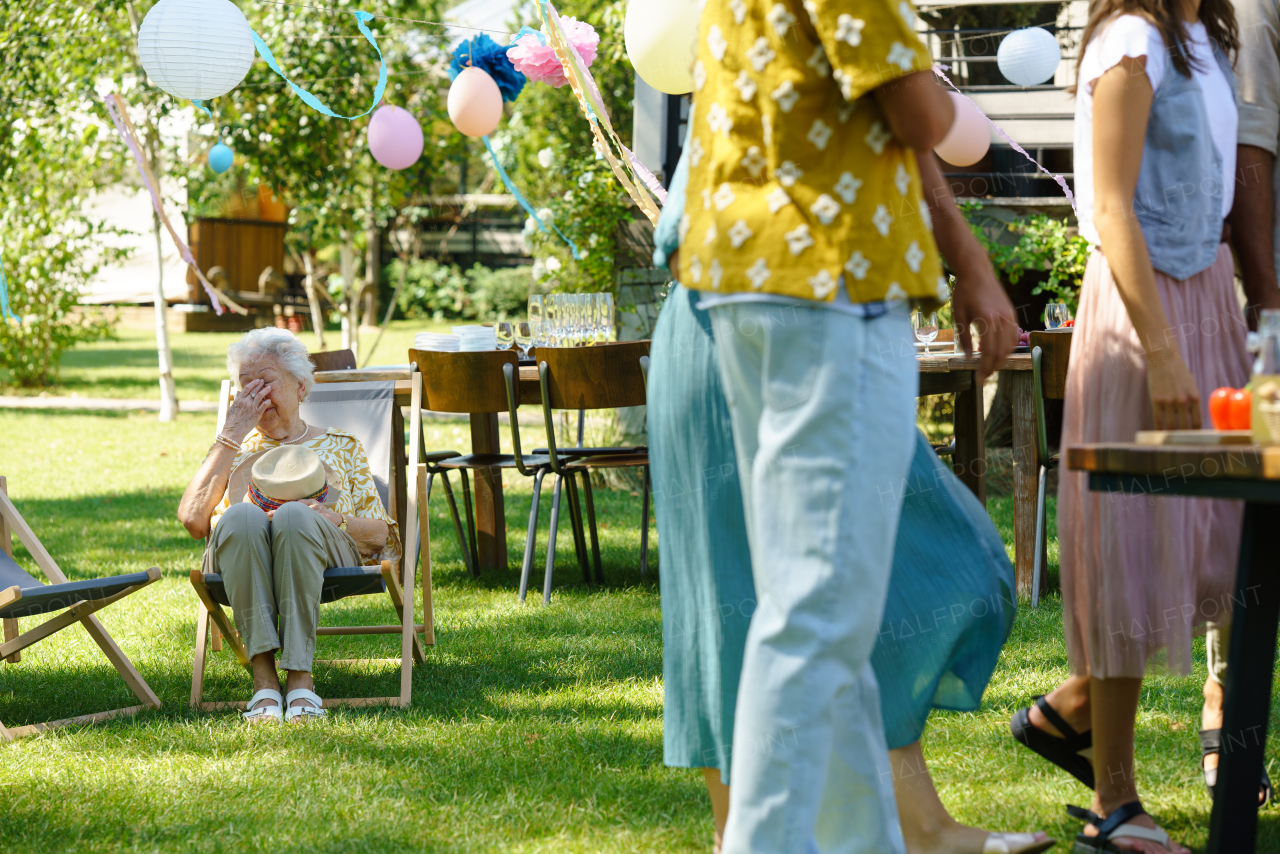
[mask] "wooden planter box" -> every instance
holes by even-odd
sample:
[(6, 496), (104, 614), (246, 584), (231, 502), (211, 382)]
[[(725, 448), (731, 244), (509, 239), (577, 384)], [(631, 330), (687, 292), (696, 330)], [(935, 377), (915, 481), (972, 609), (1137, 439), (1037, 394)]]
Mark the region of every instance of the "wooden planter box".
[[(207, 275), (212, 268), (221, 267), (227, 272), (230, 291), (258, 293), (259, 289), (258, 280), (263, 270), (269, 266), (282, 273), (285, 254), (284, 240), (288, 223), (259, 220), (207, 218), (198, 218), (190, 226), (190, 245), (200, 270)], [(209, 298), (190, 270), (187, 275), (190, 303), (209, 304)]]

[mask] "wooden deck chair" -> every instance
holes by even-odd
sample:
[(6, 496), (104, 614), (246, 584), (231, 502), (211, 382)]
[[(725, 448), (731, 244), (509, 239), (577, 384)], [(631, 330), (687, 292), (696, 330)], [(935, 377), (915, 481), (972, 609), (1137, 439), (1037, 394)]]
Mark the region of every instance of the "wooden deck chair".
[[(87, 724), (135, 714), (146, 707), (159, 708), (162, 703), (96, 617), (95, 613), (158, 580), (161, 572), (154, 567), (142, 572), (76, 582), (70, 582), (6, 495), (6, 479), (0, 476), (0, 618), (3, 622), (4, 641), (0, 646), (0, 656), (13, 665), (20, 661), (22, 650), (77, 622), (81, 623), (140, 701), (140, 705), (20, 727), (7, 728), (0, 722), (0, 742), (68, 725)], [(15, 533), (50, 582), (44, 585), (13, 560), (12, 537)], [(63, 612), (20, 634), (18, 618), (50, 614), (58, 611)]]
[[(387, 705), (407, 708), (411, 698), (412, 664), (425, 660), (423, 644), (416, 633), (425, 632), (425, 645), (434, 645), (430, 583), (424, 576), (424, 622), (416, 624), (413, 592), (415, 560), (402, 560), (403, 572), (386, 560), (378, 567), (334, 567), (325, 570), (321, 599), (322, 604), (351, 596), (387, 593), (400, 622), (392, 625), (319, 627), (318, 636), (393, 634), (401, 635), (400, 658), (364, 660), (401, 664), (401, 681), (399, 697), (325, 698), (324, 708)], [(393, 436), (394, 382), (325, 383), (315, 386), (301, 409), (301, 416), (310, 424), (342, 429), (357, 437), (364, 445), (379, 493), (392, 518), (399, 523), (405, 551), (413, 547), (414, 525), (405, 523), (416, 519), (416, 492), (410, 492), (409, 506), (401, 509), (394, 497), (397, 474), (392, 449), (394, 441), (403, 444), (403, 435)], [(244, 702), (205, 702), (202, 697), (207, 645), (218, 651), (222, 643), (208, 644), (211, 620), (220, 640), (225, 638), (240, 664), (249, 670), (249, 657), (226, 609), (230, 607), (221, 576), (195, 569), (189, 579), (198, 596), (197, 631), (190, 705), (203, 710), (241, 708)], [(233, 394), (230, 380), (223, 380), (216, 434), (221, 432)], [(353, 662), (317, 660), (316, 664), (340, 664)]]

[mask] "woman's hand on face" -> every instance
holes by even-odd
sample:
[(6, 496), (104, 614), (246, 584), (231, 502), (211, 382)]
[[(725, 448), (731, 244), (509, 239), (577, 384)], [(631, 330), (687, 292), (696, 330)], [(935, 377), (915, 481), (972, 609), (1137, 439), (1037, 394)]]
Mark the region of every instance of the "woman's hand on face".
[(1166, 350), (1156, 354), (1150, 359), (1148, 370), (1148, 385), (1152, 403), (1155, 430), (1201, 429), (1200, 395), (1196, 381), (1179, 354)]
[(239, 443), (256, 427), (262, 415), (272, 404), (270, 397), (271, 386), (260, 380), (253, 380), (237, 393), (228, 411), (222, 432), (229, 438)]

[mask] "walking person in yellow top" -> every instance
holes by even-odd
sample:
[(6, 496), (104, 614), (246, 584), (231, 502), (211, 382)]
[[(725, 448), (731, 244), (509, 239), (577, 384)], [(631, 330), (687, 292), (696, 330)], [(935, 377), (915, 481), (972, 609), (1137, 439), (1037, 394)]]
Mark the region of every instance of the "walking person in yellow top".
[(953, 312), (967, 348), (970, 321), (984, 325), (982, 373), (989, 373), (1017, 341), (1012, 308), (958, 212), (929, 151), (951, 127), (953, 105), (930, 71), (930, 59), (914, 31), (910, 3), (872, 0), (830, 5), (809, 0), (709, 0), (699, 34), (686, 212), (681, 224), (680, 281), (700, 290), (711, 315), (734, 430), (758, 601), (747, 638), (733, 737), (733, 780), (725, 853), (903, 852), (871, 658), (884, 606), (904, 480), (912, 457), (917, 376), (908, 315), (910, 300), (939, 303), (949, 297), (939, 258), (940, 245), (958, 279)]

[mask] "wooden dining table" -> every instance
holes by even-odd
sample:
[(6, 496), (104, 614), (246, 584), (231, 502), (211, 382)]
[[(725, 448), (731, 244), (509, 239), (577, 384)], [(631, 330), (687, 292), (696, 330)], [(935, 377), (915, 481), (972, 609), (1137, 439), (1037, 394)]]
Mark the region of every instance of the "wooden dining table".
[[(1030, 595), (1034, 564), (1036, 502), (1038, 469), (1032, 361), (1029, 352), (1009, 355), (997, 368), (1009, 372), (1012, 409), (1014, 537), (1016, 586), (1020, 595)], [(917, 356), (919, 368), (919, 396), (947, 393), (956, 393), (952, 465), (957, 475), (985, 505), (987, 466), (985, 444), (983, 387), (977, 382), (978, 355), (967, 356), (962, 353), (933, 353)]]
[[(956, 393), (953, 466), (959, 478), (986, 504), (986, 467), (983, 390), (976, 378), (979, 356), (939, 352), (919, 356), (919, 395)], [(1015, 571), (1019, 593), (1029, 595), (1034, 560), (1037, 471), (1034, 404), (1030, 354), (1012, 354), (997, 369), (1011, 372), (1013, 419)], [(480, 569), (507, 567), (506, 530), (501, 472), (495, 468), (476, 473), (473, 498)], [(402, 408), (411, 405), (411, 374), (407, 365), (382, 368), (315, 372), (315, 382), (395, 381), (396, 385), (393, 430), (404, 431)], [(501, 453), (498, 412), (469, 415), (472, 453)], [(541, 405), (541, 391), (536, 367), (520, 366), (520, 404)], [(393, 443), (393, 465), (396, 472), (407, 472), (407, 444)], [(405, 477), (398, 477), (395, 486), (398, 507), (407, 507)]]
[[(1088, 473), (1089, 489), (1114, 494), (1187, 496), (1244, 500), (1245, 506), (1229, 646), (1221, 755), (1206, 854), (1249, 854), (1255, 850), (1258, 784), (1264, 766), (1280, 608), (1280, 578), (1277, 557), (1280, 546), (1280, 447), (1236, 446), (1156, 446), (1118, 443), (1066, 448), (1065, 460), (1067, 468)], [(1200, 603), (1188, 603), (1203, 613)]]

